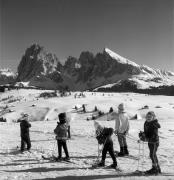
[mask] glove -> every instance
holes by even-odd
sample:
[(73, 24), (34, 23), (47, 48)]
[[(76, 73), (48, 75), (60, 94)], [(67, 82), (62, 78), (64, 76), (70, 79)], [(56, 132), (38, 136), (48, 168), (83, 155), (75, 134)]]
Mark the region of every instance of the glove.
[(128, 131), (126, 131), (122, 134), (124, 135), (128, 135)]
[(112, 132), (116, 135), (118, 134), (118, 131), (116, 130)]
[(144, 132), (140, 131), (139, 134), (139, 136), (140, 140), (145, 141), (146, 141), (146, 137)]

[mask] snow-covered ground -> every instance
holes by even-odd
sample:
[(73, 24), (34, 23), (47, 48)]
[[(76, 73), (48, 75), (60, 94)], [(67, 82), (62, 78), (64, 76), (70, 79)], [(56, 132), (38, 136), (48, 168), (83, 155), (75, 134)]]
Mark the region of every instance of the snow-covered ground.
[[(7, 119), (7, 122), (0, 122), (0, 179), (26, 180), (31, 179), (65, 179), (69, 180), (80, 179), (140, 179), (174, 179), (174, 128), (174, 97), (168, 96), (153, 96), (131, 93), (97, 93), (85, 92), (86, 98), (74, 98), (74, 94), (66, 97), (45, 98), (37, 98), (42, 90), (15, 90), (0, 94), (0, 112), (3, 117)], [(101, 168), (99, 169), (92, 169), (91, 166), (97, 159), (98, 153), (98, 145), (95, 136), (94, 125), (93, 120), (87, 121), (86, 119), (92, 115), (91, 111), (97, 106), (101, 111), (108, 112), (111, 106), (116, 111), (119, 103), (125, 103), (127, 111), (131, 117), (138, 113), (139, 119), (130, 120), (130, 132), (127, 138), (130, 154), (136, 157), (135, 159), (117, 157), (118, 165), (122, 172), (118, 172), (112, 169)], [(138, 169), (145, 170), (151, 168), (151, 162), (149, 158), (149, 152), (146, 142), (144, 145), (137, 143), (139, 130), (143, 130), (144, 119), (145, 113), (150, 110), (154, 110), (161, 125), (159, 133), (160, 137), (160, 145), (158, 151), (158, 156), (162, 172), (169, 173), (164, 175), (156, 176), (132, 176), (131, 173)], [(53, 154), (57, 157), (57, 147), (53, 131), (56, 126), (58, 113), (68, 110), (71, 117), (71, 130), (72, 138), (67, 141), (69, 151), (72, 163), (62, 162), (51, 162), (40, 157), (43, 155), (48, 157)], [(22, 112), (29, 113), (31, 124), (30, 134), (32, 143), (31, 153), (27, 152), (22, 154), (19, 152), (20, 144), (20, 124), (16, 122)], [(86, 104), (87, 113), (77, 113), (71, 108), (82, 104)], [(114, 127), (114, 120), (108, 121), (103, 118), (97, 120), (101, 125), (109, 127)], [(114, 134), (113, 137), (115, 150), (119, 150), (117, 138)], [(106, 166), (112, 163), (111, 159), (108, 154), (106, 161)], [(147, 105), (150, 109), (142, 108)], [(139, 144), (141, 150), (139, 155)], [(140, 157), (139, 162), (136, 158)]]

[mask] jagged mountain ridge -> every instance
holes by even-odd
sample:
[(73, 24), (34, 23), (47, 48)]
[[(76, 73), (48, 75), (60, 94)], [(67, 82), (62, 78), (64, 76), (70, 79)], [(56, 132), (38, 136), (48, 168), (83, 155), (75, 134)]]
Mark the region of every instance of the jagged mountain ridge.
[(90, 89), (111, 83), (115, 83), (120, 80), (125, 80), (129, 79), (134, 80), (139, 88), (143, 88), (142, 84), (146, 84), (145, 88), (149, 87), (152, 81), (154, 86), (158, 86), (160, 82), (165, 84), (172, 83), (173, 74), (170, 72), (158, 70), (153, 69), (145, 65), (141, 66), (119, 55), (107, 48), (104, 49), (102, 53), (98, 53), (94, 56), (91, 52), (87, 51), (80, 54), (79, 58), (72, 57), (68, 57), (66, 61), (64, 67), (60, 62), (56, 56), (49, 53), (42, 47), (37, 44), (35, 44), (26, 50), (25, 55), (23, 56), (18, 68), (18, 80), (23, 81), (30, 81), (30, 85), (38, 86), (41, 87), (58, 88), (62, 86), (68, 86), (72, 90), (81, 90)]
[(57, 84), (55, 83), (59, 82), (63, 82), (60, 73), (62, 66), (55, 54), (50, 53), (45, 50), (45, 48), (37, 44), (33, 44), (31, 47), (27, 48), (24, 55), (23, 55), (18, 67), (18, 74), (17, 81), (27, 82), (28, 80), (30, 86), (44, 87), (45, 89), (48, 85), (51, 89), (53, 87), (58, 88)]
[(64, 66), (61, 64), (56, 56), (49, 53), (42, 47), (37, 44), (33, 44), (31, 47), (27, 48), (23, 57), (18, 67), (18, 74), (17, 81), (29, 81), (31, 86), (45, 87), (45, 89), (49, 82), (49, 88), (58, 88), (62, 86), (68, 86), (72, 90), (83, 90), (96, 87), (100, 85), (103, 85), (108, 83), (115, 82), (121, 79), (126, 79), (131, 76), (140, 73), (138, 68), (132, 63), (125, 64), (115, 60), (115, 59), (108, 54), (109, 49), (105, 49), (102, 53), (98, 53), (94, 56), (91, 52), (86, 51), (81, 53), (79, 58), (72, 57), (68, 57), (67, 61), (66, 61)]
[(137, 85), (138, 88), (148, 88), (151, 86), (170, 85), (174, 84), (174, 73), (151, 68), (145, 65), (139, 65), (132, 61), (121, 56), (107, 48), (104, 49), (102, 53), (98, 53), (95, 55), (89, 51), (85, 51), (80, 54), (79, 58), (69, 56), (63, 66), (56, 55), (48, 52), (44, 48), (37, 44), (33, 44), (33, 45), (26, 49), (25, 53), (22, 58), (18, 67), (18, 71), (17, 82), (28, 82), (29, 86), (33, 86), (50, 89), (59, 89), (63, 87), (67, 87), (71, 90), (80, 90), (93, 89), (97, 87), (111, 86), (118, 84), (125, 80), (133, 82)]

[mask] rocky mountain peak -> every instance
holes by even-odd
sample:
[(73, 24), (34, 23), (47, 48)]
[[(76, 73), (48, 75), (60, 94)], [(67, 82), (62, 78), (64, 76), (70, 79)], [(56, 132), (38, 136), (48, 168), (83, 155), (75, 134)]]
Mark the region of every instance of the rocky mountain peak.
[(58, 59), (56, 55), (48, 52), (45, 49), (45, 48), (37, 44), (33, 44), (28, 48), (26, 49), (25, 53), (22, 58), (18, 67), (18, 75), (17, 80), (20, 81), (27, 81), (34, 77), (42, 75), (44, 75), (46, 76), (51, 74), (58, 70), (62, 70), (62, 66)]
[(119, 63), (133, 65), (131, 66), (139, 67), (139, 65), (134, 62), (127, 59), (121, 56), (108, 48), (105, 48), (104, 51), (106, 53), (112, 58), (118, 61)]

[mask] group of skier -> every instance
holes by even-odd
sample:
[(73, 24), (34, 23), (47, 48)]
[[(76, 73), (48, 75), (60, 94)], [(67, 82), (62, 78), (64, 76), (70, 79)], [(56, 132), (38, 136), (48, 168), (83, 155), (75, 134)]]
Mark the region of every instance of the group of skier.
[(94, 124), (96, 131), (96, 137), (98, 141), (99, 144), (103, 144), (102, 157), (102, 159), (98, 166), (105, 166), (105, 158), (108, 151), (113, 161), (113, 165), (112, 163), (110, 167), (115, 168), (117, 167), (117, 163), (115, 154), (114, 149), (112, 137), (111, 137), (113, 133), (117, 134), (118, 140), (120, 147), (120, 152), (116, 155), (121, 156), (129, 155), (128, 146), (127, 147), (126, 137), (127, 133), (128, 135), (129, 127), (129, 118), (127, 114), (124, 109), (124, 105), (123, 103), (118, 106), (118, 113), (114, 112), (113, 111), (111, 115), (115, 117), (115, 130), (112, 128), (108, 128), (100, 126), (101, 125), (97, 122), (94, 123)]
[[(111, 137), (114, 132), (117, 136), (120, 147), (120, 152), (116, 155), (119, 156), (125, 156), (129, 155), (129, 153), (126, 138), (127, 133), (128, 135), (129, 127), (129, 118), (124, 108), (124, 104), (123, 103), (118, 106), (118, 113), (113, 112), (112, 115), (115, 115), (115, 131), (113, 128), (109, 128), (103, 127), (97, 122), (95, 122), (96, 136), (97, 139), (99, 144), (103, 144), (102, 157), (101, 163), (100, 161), (98, 165), (99, 166), (104, 166), (105, 164), (106, 153), (109, 152), (110, 155), (114, 163), (110, 165), (110, 167), (115, 168), (117, 167), (117, 162), (116, 157), (114, 151), (113, 141)], [(148, 142), (148, 147), (150, 152), (150, 156), (152, 163), (152, 167), (151, 169), (144, 172), (146, 174), (160, 174), (161, 172), (161, 168), (160, 168), (157, 156), (157, 150), (159, 146), (159, 139), (158, 130), (160, 127), (160, 125), (157, 120), (154, 112), (153, 111), (149, 111), (146, 115), (146, 119), (144, 125), (144, 132), (140, 131), (139, 136), (140, 140)], [(138, 142), (140, 142), (139, 139)]]
[[(117, 135), (120, 148), (120, 152), (116, 156), (125, 156), (129, 155), (128, 147), (126, 139), (129, 129), (129, 117), (125, 111), (124, 103), (120, 103), (118, 107), (118, 112), (113, 111), (111, 114), (115, 119), (115, 128), (102, 127), (98, 122), (94, 121), (94, 124), (96, 132), (96, 138), (99, 144), (103, 144), (102, 154), (102, 158), (98, 165), (99, 166), (105, 166), (105, 158), (108, 151), (114, 163), (109, 166), (112, 168), (117, 168), (117, 162), (113, 144), (112, 135), (113, 133)], [(144, 124), (144, 131), (139, 133), (139, 137), (141, 141), (147, 141), (150, 153), (150, 157), (152, 161), (152, 168), (144, 173), (151, 174), (157, 174), (161, 173), (161, 170), (158, 161), (157, 155), (156, 155), (159, 144), (158, 128), (160, 128), (160, 124), (159, 124), (153, 111), (149, 111), (146, 115), (146, 120)], [(71, 138), (70, 131), (70, 120), (67, 116), (65, 112), (58, 115), (59, 121), (54, 131), (55, 135), (56, 133), (56, 137), (58, 148), (58, 156), (57, 160), (63, 160), (62, 156), (62, 146), (66, 156), (64, 160), (70, 160), (70, 158), (66, 142), (68, 138)], [(20, 124), (21, 132), (21, 151), (24, 152), (25, 142), (27, 145), (27, 150), (30, 150), (31, 146), (30, 138), (29, 133), (29, 129), (32, 125), (27, 121), (28, 117), (27, 113), (22, 115), (22, 120)]]

